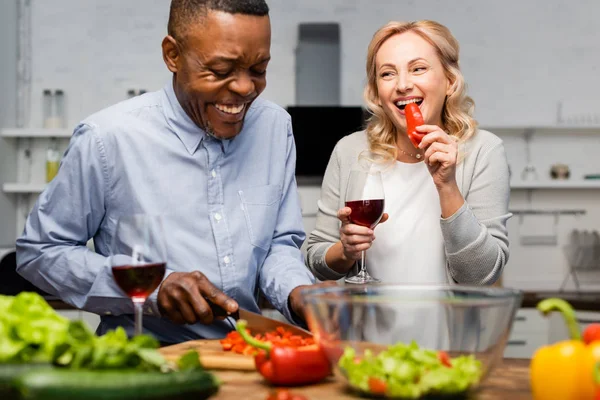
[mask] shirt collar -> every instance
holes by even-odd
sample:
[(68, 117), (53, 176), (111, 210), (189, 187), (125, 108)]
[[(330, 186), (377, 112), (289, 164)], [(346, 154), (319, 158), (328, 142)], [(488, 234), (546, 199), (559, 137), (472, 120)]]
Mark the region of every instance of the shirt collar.
[(168, 124), (184, 145), (190, 154), (194, 154), (201, 142), (206, 138), (210, 138), (219, 142), (223, 151), (228, 150), (230, 140), (220, 140), (209, 136), (206, 131), (197, 126), (181, 106), (174, 91), (172, 79), (170, 82), (163, 88), (165, 95), (164, 110)]

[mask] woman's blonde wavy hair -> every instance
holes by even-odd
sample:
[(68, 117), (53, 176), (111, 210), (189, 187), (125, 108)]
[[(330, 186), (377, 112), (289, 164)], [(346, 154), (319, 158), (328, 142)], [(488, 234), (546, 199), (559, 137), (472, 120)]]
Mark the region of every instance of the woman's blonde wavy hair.
[(366, 65), (367, 81), (364, 91), (364, 98), (370, 115), (366, 128), (370, 149), (373, 156), (378, 156), (385, 161), (396, 161), (398, 151), (396, 144), (397, 129), (378, 103), (376, 60), (377, 53), (384, 42), (393, 36), (406, 32), (411, 31), (419, 35), (434, 47), (444, 68), (447, 77), (452, 84), (451, 93), (445, 100), (442, 113), (442, 124), (447, 133), (462, 142), (467, 140), (474, 135), (477, 129), (477, 123), (472, 116), (474, 108), (474, 102), (466, 93), (466, 87), (464, 79), (459, 67), (459, 44), (448, 28), (434, 21), (423, 20), (412, 22), (390, 22), (381, 28), (374, 34), (369, 46)]

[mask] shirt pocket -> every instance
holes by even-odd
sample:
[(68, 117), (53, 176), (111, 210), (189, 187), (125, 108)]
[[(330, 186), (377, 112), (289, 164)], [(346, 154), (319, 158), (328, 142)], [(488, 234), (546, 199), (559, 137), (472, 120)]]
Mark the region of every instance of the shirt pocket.
[(281, 187), (278, 185), (263, 185), (246, 188), (238, 191), (240, 197), (250, 239), (252, 245), (268, 251), (271, 243), (276, 224), (281, 196)]

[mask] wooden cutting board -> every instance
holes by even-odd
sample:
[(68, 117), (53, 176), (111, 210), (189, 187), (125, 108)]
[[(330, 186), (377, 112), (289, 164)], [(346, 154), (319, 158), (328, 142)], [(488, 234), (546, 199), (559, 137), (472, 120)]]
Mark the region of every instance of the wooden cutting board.
[(219, 340), (199, 340), (189, 341), (161, 348), (160, 351), (168, 360), (174, 360), (191, 350), (196, 350), (199, 354), (202, 365), (207, 369), (235, 370), (246, 371), (254, 371), (256, 370), (253, 356), (243, 355), (223, 350)]

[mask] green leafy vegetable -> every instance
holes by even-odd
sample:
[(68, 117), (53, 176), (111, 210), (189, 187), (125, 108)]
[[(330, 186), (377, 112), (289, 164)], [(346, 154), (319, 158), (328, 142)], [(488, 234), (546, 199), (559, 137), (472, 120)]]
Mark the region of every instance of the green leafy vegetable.
[(399, 343), (389, 347), (384, 351), (376, 355), (367, 349), (362, 358), (357, 357), (355, 351), (352, 347), (347, 347), (338, 364), (349, 380), (350, 385), (366, 393), (384, 394), (389, 397), (399, 397), (409, 399), (416, 399), (428, 395), (450, 395), (464, 393), (471, 387), (479, 382), (482, 374), (481, 362), (471, 355), (452, 358), (449, 365), (444, 363), (444, 357), (440, 357), (439, 352), (433, 350), (421, 348), (413, 341), (409, 344)]
[(81, 321), (71, 321), (55, 312), (41, 296), (36, 293), (23, 292), (16, 296), (0, 296), (0, 363), (52, 363), (58, 366), (74, 369), (102, 369), (133, 368), (141, 370), (159, 370), (167, 367), (167, 362), (157, 349), (159, 345), (157, 340), (147, 335), (136, 336), (129, 339), (124, 329), (120, 327), (101, 336), (97, 336)]

